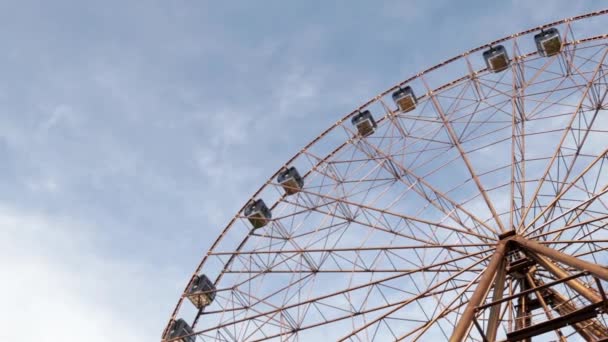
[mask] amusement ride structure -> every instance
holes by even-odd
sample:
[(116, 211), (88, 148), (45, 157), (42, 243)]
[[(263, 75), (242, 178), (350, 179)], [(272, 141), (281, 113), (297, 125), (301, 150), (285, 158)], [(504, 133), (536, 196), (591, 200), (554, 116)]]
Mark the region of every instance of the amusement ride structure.
[(196, 268), (163, 331), (163, 341), (394, 341), (608, 341), (608, 267), (608, 62), (608, 9), (543, 25), (485, 44), (418, 73), (380, 94), (336, 122), (283, 165), (261, 187), (227, 225)]

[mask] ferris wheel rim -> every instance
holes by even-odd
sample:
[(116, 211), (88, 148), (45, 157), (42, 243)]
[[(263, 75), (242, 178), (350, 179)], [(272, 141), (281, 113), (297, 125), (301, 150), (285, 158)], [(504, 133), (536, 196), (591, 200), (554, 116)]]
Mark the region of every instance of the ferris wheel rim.
[[(498, 43), (504, 42), (513, 39), (522, 35), (557, 25), (586, 19), (592, 17), (608, 14), (608, 9), (592, 12), (577, 16), (560, 20), (545, 24), (513, 34), (479, 46), (466, 52), (446, 60), (402, 81), (372, 98), (333, 124), (314, 139), (308, 143), (281, 166), (258, 188), (237, 212), (225, 227), (209, 249), (210, 250), (222, 239), (227, 229), (229, 229), (233, 222), (239, 218), (239, 213), (243, 211), (247, 203), (258, 196), (266, 187), (272, 183), (281, 170), (288, 166), (297, 158), (301, 155), (329, 132), (336, 128), (355, 114), (386, 95), (402, 86), (407, 84), (429, 72), (448, 64), (452, 63), (473, 53), (492, 46)], [(589, 37), (572, 42), (565, 43), (566, 45), (579, 44), (577, 43), (603, 39), (608, 39), (608, 33), (606, 34)], [(469, 78), (469, 75), (466, 75), (444, 84), (432, 90), (434, 92), (444, 89), (446, 87)], [(321, 163), (348, 144), (346, 140), (317, 163)], [(381, 118), (377, 121), (385, 120), (387, 116)], [(537, 54), (534, 52), (522, 57)], [(419, 98), (427, 97), (426, 93)], [(482, 72), (486, 70), (479, 70), (478, 72)]]
[[(272, 184), (273, 180), (282, 169), (288, 166), (297, 158), (331, 131), (335, 129), (352, 116), (372, 104), (379, 101), (391, 92), (423, 76), (427, 73), (466, 57), (485, 48), (516, 38), (522, 35), (531, 33), (548, 27), (577, 21), (596, 16), (608, 14), (608, 9), (606, 9), (556, 21), (519, 32), (488, 43), (446, 60), (413, 76), (397, 84), (368, 101), (336, 122), (309, 143), (292, 157), (271, 176), (251, 197), (251, 200), (255, 198), (267, 187)], [(194, 272), (193, 277), (199, 273), (203, 267), (207, 258), (226, 235), (235, 221), (239, 218), (244, 206), (243, 206), (229, 222), (208, 250), (207, 253)], [(586, 38), (566, 43), (573, 45), (593, 40), (608, 39), (608, 34), (604, 34)], [(345, 141), (328, 154), (322, 159), (317, 162), (317, 166), (326, 160), (349, 143)], [(436, 88), (430, 92), (438, 91), (467, 78), (466, 75), (460, 78)], [(174, 319), (184, 298), (183, 294), (179, 300), (170, 319)], [(249, 234), (241, 242), (234, 252), (239, 252), (246, 242)], [(519, 56), (516, 58), (526, 58), (535, 53), (523, 56)], [(378, 122), (387, 119), (388, 114), (381, 118)], [(191, 279), (186, 286), (186, 290), (190, 285)], [(426, 97), (429, 93), (425, 93), (422, 97)], [(482, 72), (486, 70), (479, 70)]]

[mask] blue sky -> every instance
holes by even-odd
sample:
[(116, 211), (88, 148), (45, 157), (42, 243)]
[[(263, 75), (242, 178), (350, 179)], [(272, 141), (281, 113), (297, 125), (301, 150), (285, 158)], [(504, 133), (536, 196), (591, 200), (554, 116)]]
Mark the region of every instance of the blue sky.
[(324, 129), (376, 94), (425, 68), (491, 40), (544, 23), (602, 8), (602, 2), (459, 1), (408, 1), (358, 2), (336, 1), (215, 3), (203, 1), (103, 1), (0, 1), (0, 228), (0, 341), (64, 341), (157, 340), (174, 305), (196, 264), (227, 222), (257, 188), (289, 158)]

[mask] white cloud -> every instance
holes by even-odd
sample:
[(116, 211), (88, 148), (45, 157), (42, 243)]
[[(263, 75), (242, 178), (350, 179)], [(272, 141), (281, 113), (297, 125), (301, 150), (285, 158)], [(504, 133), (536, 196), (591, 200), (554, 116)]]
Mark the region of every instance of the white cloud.
[[(0, 340), (16, 342), (45, 341), (148, 341), (157, 339), (163, 322), (150, 322), (148, 302), (144, 301), (151, 290), (146, 284), (154, 285), (149, 276), (141, 277), (142, 266), (129, 261), (116, 260), (99, 254), (95, 245), (94, 236), (87, 232), (93, 228), (88, 224), (70, 219), (28, 213), (0, 205), (0, 295), (1, 308), (0, 313)], [(175, 291), (169, 285), (166, 290)], [(139, 311), (141, 316), (132, 314)]]
[[(282, 33), (240, 29), (260, 20), (288, 17), (293, 8), (263, 8), (263, 13), (216, 15), (218, 7), (200, 9), (171, 5), (154, 10), (153, 5), (133, 8), (123, 4), (103, 4), (103, 10), (80, 14), (72, 3), (36, 11), (40, 16), (13, 16), (18, 25), (7, 31), (9, 57), (0, 67), (8, 82), (5, 90), (0, 84), (0, 150), (5, 145), (10, 175), (0, 185), (0, 231), (0, 341), (155, 341), (198, 258), (246, 199), (283, 162), (327, 126), (392, 83), (477, 44), (551, 20), (580, 13), (581, 4), (512, 2), (509, 8), (497, 11), (495, 6), (449, 6), (445, 1), (417, 3), (413, 5), (390, 1), (366, 11), (364, 20), (339, 6), (328, 6), (318, 16), (300, 12)], [(34, 212), (39, 207), (61, 210), (64, 216)], [(130, 227), (102, 227), (101, 222), (123, 222)], [(27, 35), (16, 29), (27, 21)], [(213, 17), (218, 20), (201, 20), (201, 12)], [(143, 258), (162, 260), (150, 265)], [(90, 215), (86, 222), (73, 218)], [(471, 203), (486, 210), (485, 203)], [(15, 206), (2, 207), (2, 200)], [(123, 244), (126, 235), (134, 240)], [(169, 248), (169, 242), (181, 248)]]

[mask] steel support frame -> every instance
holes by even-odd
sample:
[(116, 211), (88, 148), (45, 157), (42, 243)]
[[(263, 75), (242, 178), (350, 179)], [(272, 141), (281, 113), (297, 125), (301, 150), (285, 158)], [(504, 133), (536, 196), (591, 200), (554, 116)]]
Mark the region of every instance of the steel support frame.
[[(496, 246), (496, 249), (475, 291), (469, 300), (468, 304), (453, 331), (450, 342), (456, 342), (463, 341), (473, 326), (476, 312), (486, 298), (493, 283), (496, 283), (492, 302), (501, 302), (504, 286), (506, 262), (505, 256), (510, 244), (515, 243), (528, 255), (547, 270), (559, 279), (573, 278), (572, 275), (551, 260), (563, 263), (581, 271), (585, 271), (603, 280), (608, 281), (608, 269), (600, 266), (563, 253), (554, 249), (545, 246), (535, 241), (527, 239), (518, 235), (500, 241)], [(602, 296), (587, 287), (577, 279), (570, 279), (565, 282), (592, 303), (598, 303), (603, 301)], [(489, 340), (495, 339), (499, 321), (500, 305), (496, 308), (492, 307), (488, 321), (485, 338)]]
[[(520, 236), (516, 236), (511, 239), (525, 249), (544, 256), (548, 258), (562, 263), (582, 271), (586, 271), (605, 281), (608, 281), (608, 269), (598, 265), (580, 259), (545, 246), (535, 241), (524, 238)], [(596, 298), (599, 300), (599, 296)]]
[(502, 265), (507, 248), (508, 240), (504, 240), (499, 242), (494, 253), (475, 291), (469, 300), (469, 302), (453, 331), (450, 342), (462, 342), (472, 327), (477, 307), (484, 301), (487, 296), (492, 283), (496, 277), (498, 269)]
[[(495, 341), (498, 327), (500, 320), (501, 305), (491, 306), (486, 333), (486, 337), (488, 341)], [(506, 269), (506, 260), (507, 259), (503, 258), (499, 266), (494, 283), (495, 283), (493, 294), (492, 301), (497, 301), (502, 299), (504, 290), (505, 283)]]

